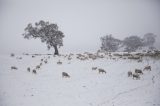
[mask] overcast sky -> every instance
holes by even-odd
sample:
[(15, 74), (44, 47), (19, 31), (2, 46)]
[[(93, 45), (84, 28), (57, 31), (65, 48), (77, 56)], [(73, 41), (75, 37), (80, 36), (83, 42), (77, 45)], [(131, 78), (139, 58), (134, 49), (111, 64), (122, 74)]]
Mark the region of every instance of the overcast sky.
[(60, 29), (65, 35), (64, 42), (64, 46), (59, 51), (94, 51), (100, 48), (100, 37), (109, 34), (113, 34), (113, 36), (117, 38), (122, 39), (127, 36), (134, 35), (142, 36), (146, 33), (151, 32), (160, 37), (160, 0), (0, 0), (0, 53), (9, 53), (13, 52), (18, 53), (29, 52), (33, 52), (31, 53), (37, 52), (42, 53), (47, 51), (46, 45), (41, 43), (39, 39), (35, 40), (27, 40), (22, 37), (22, 33), (24, 33), (24, 29), (28, 23), (32, 23), (36, 22), (40, 20), (51, 21), (49, 22), (57, 23)]

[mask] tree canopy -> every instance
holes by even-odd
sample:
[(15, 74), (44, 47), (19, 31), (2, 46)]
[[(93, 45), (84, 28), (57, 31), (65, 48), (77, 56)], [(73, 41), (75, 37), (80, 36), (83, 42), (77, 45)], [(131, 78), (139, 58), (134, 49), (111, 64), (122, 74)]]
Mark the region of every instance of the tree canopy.
[(33, 26), (30, 22), (25, 29), (25, 33), (23, 33), (24, 38), (27, 39), (36, 38), (40, 38), (41, 40), (41, 42), (45, 42), (47, 45), (47, 46), (49, 50), (52, 46), (53, 47), (55, 48), (55, 52), (58, 52), (57, 46), (63, 46), (63, 39), (62, 39), (64, 36), (63, 31), (62, 33), (59, 29), (58, 31), (58, 27), (57, 24), (46, 22), (42, 20), (38, 22), (36, 22)]
[(153, 45), (155, 42), (156, 35), (152, 33), (146, 33), (143, 37), (143, 42), (144, 46), (153, 46)]
[(142, 48), (143, 47), (148, 47), (149, 50), (154, 49), (155, 49), (154, 44), (156, 40), (156, 38), (155, 40), (156, 35), (152, 33), (146, 33), (143, 37), (143, 38), (140, 37), (136, 35), (134, 35), (127, 37), (122, 40), (117, 39), (112, 36), (111, 34), (109, 35), (103, 36), (99, 39), (101, 39), (101, 49), (106, 51), (113, 52), (117, 51), (118, 50), (122, 50), (128, 52), (133, 52), (137, 50)]
[(134, 51), (138, 49), (139, 47), (143, 46), (142, 39), (139, 37), (135, 35), (128, 37), (125, 38), (123, 42), (124, 42), (124, 45), (126, 45), (126, 51)]
[(120, 40), (115, 38), (111, 35), (108, 35), (101, 37), (101, 42), (102, 44), (101, 49), (106, 51), (115, 52), (118, 48), (121, 42)]

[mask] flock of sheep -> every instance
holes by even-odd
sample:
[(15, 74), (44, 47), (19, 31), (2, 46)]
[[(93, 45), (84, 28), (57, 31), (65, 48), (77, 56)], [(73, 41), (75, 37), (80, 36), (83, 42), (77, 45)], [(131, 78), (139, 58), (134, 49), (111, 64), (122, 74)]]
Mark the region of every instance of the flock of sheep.
[[(70, 53), (69, 55), (59, 55), (59, 57), (62, 57), (68, 60), (69, 61), (73, 59), (74, 57), (75, 56), (76, 56), (76, 59), (83, 60), (81, 61), (92, 59), (90, 60), (95, 60), (101, 58), (105, 58), (114, 60), (123, 59), (132, 59), (137, 61), (138, 62), (142, 62), (143, 59), (141, 58), (147, 54), (148, 56), (148, 51), (145, 55), (145, 53), (134, 53), (136, 54), (126, 53), (121, 54), (119, 53), (114, 53), (98, 51), (96, 53), (92, 53), (86, 52), (82, 54), (78, 54), (74, 55), (75, 54)], [(140, 75), (142, 75), (144, 70), (148, 70), (151, 71), (151, 66), (147, 65), (149, 66), (144, 67), (143, 71), (142, 70), (138, 69), (134, 69), (136, 70), (134, 72), (128, 71), (128, 77), (133, 77), (133, 79), (140, 79)], [(46, 57), (41, 59), (39, 64), (35, 66), (36, 67), (32, 69), (29, 67), (28, 66), (27, 71), (30, 72), (32, 71), (33, 74), (37, 74), (37, 70), (39, 70), (43, 64), (47, 64), (48, 63), (48, 59), (50, 59), (50, 56)], [(106, 71), (104, 69), (95, 67), (92, 67), (92, 70), (98, 70), (99, 74), (102, 73), (106, 74)], [(68, 73), (64, 72), (62, 72), (62, 77), (69, 78), (70, 78), (70, 75)], [(13, 70), (17, 70), (18, 68), (15, 66), (11, 66), (12, 71)], [(31, 58), (35, 58), (37, 56), (41, 56), (40, 54), (36, 54), (31, 56), (33, 57)], [(57, 65), (62, 65), (62, 62), (59, 60), (57, 63)], [(11, 56), (12, 57), (16, 56), (12, 53)], [(19, 58), (15, 58), (18, 59), (22, 59), (22, 57), (17, 57)], [(158, 56), (160, 53), (160, 52), (158, 52)], [(24, 55), (28, 55), (30, 54), (26, 54)], [(52, 54), (47, 54), (50, 55)], [(156, 55), (155, 53), (154, 55)]]
[(148, 66), (145, 66), (143, 70), (142, 72), (142, 70), (140, 69), (135, 69), (135, 71), (134, 72), (130, 71), (128, 71), (128, 77), (133, 77), (133, 79), (140, 79), (140, 75), (143, 75), (143, 72), (144, 71), (147, 70), (147, 71), (151, 71), (151, 66), (147, 65)]
[[(104, 69), (100, 68), (99, 69), (96, 67), (92, 67), (92, 70), (97, 70), (98, 69), (99, 74), (102, 73), (102, 74), (105, 73), (106, 75), (106, 71)], [(64, 78), (65, 77), (66, 78), (70, 78), (70, 75), (68, 73), (64, 72), (62, 72), (62, 77)]]
[[(48, 62), (47, 58), (44, 58), (40, 60), (40, 64), (39, 65), (35, 65), (37, 66), (32, 70), (32, 73), (37, 74), (37, 71), (35, 70), (39, 70), (43, 64), (47, 64)], [(31, 70), (30, 66), (29, 68), (28, 66), (27, 71), (30, 72)], [(48, 59), (50, 59), (50, 56), (48, 56)], [(33, 57), (32, 56), (32, 58), (33, 58)]]

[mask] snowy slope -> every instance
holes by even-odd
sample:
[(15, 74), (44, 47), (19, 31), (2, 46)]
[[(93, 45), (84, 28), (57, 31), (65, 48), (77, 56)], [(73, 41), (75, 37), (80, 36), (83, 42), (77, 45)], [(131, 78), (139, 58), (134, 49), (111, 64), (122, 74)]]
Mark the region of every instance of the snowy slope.
[[(114, 60), (106, 57), (101, 59), (91, 60), (91, 59), (83, 61), (77, 59), (75, 54), (72, 58), (73, 59), (69, 60), (61, 56), (62, 57), (56, 57), (50, 56), (49, 59), (47, 55), (37, 56), (33, 59), (31, 56), (21, 55), (15, 57), (11, 57), (7, 55), (1, 55), (0, 58), (0, 106), (160, 106), (160, 98), (159, 100), (160, 92), (160, 61), (151, 59), (142, 59), (145, 61), (138, 63), (137, 61), (125, 59), (120, 59)], [(140, 80), (134, 80), (130, 77), (127, 76), (127, 72), (131, 70), (132, 72), (136, 68), (142, 69), (149, 63), (152, 67), (152, 72), (145, 71)], [(27, 67), (34, 69), (41, 61), (41, 59), (48, 59), (48, 64), (43, 63), (42, 67), (37, 71), (37, 75), (27, 71)], [(105, 69), (107, 73), (105, 74), (99, 74), (97, 70), (92, 70), (93, 66)], [(66, 72), (72, 77), (68, 78), (62, 78), (62, 72)], [(10, 67), (14, 66), (18, 67), (18, 70), (11, 70)], [(57, 63), (60, 59), (63, 65), (58, 65)], [(16, 57), (22, 57), (22, 59), (16, 59)]]

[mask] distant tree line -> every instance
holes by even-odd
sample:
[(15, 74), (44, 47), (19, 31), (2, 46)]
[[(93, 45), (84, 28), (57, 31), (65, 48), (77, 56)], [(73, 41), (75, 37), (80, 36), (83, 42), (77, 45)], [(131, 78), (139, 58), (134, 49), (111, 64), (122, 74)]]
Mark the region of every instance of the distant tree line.
[[(60, 32), (58, 25), (54, 23), (51, 23), (47, 21), (40, 20), (39, 22), (35, 22), (34, 24), (30, 23), (28, 24), (24, 30), (24, 33), (22, 34), (25, 39), (29, 39), (34, 38), (34, 39), (38, 38), (42, 41), (40, 42), (46, 43), (48, 49), (53, 48), (55, 49), (54, 55), (59, 55), (58, 47), (64, 46), (63, 45), (63, 39), (65, 36), (61, 30)], [(143, 47), (147, 47), (150, 49), (154, 49), (154, 45), (156, 37), (156, 35), (152, 33), (148, 33), (144, 35), (143, 38), (140, 37), (136, 35), (134, 35), (127, 37), (122, 40), (115, 38), (110, 34), (105, 36), (103, 36), (99, 39), (101, 39), (101, 49), (107, 51), (112, 52), (121, 51), (132, 52)]]
[[(119, 50), (122, 51), (129, 52), (133, 52), (137, 50), (142, 48), (143, 47), (148, 47), (150, 50), (155, 49), (154, 44), (156, 40), (156, 35), (152, 33), (146, 33), (142, 38), (136, 35), (134, 35), (124, 38), (124, 40), (120, 40), (116, 38), (114, 38), (111, 34), (104, 36), (100, 38), (101, 42), (101, 50), (103, 50), (111, 52), (115, 52)], [(123, 50), (120, 50), (121, 49)]]

